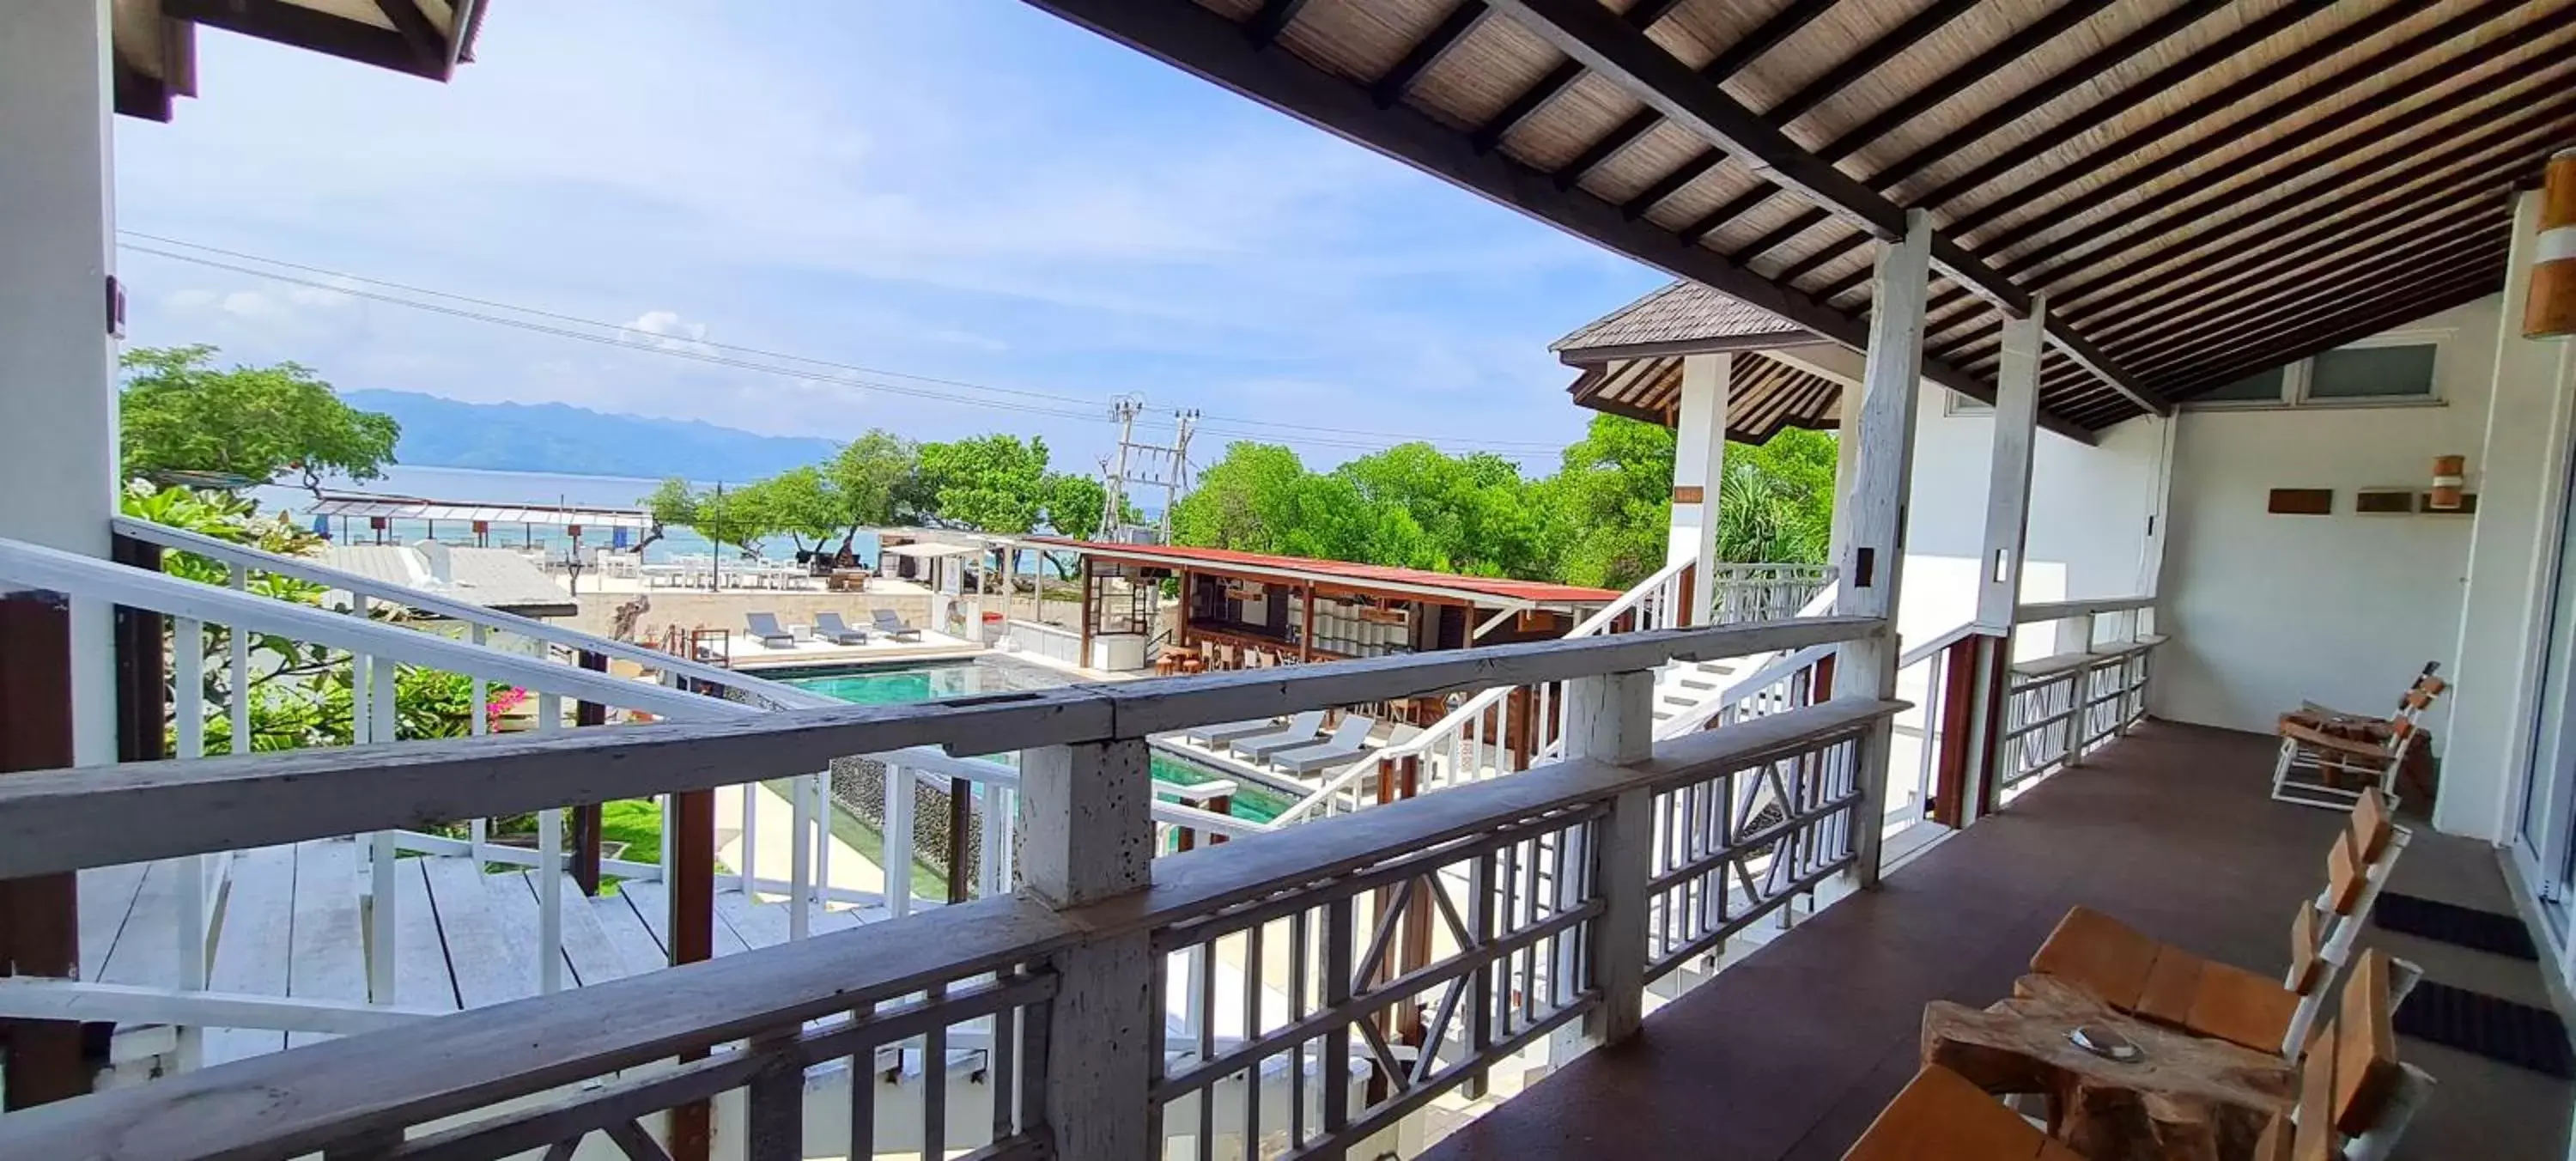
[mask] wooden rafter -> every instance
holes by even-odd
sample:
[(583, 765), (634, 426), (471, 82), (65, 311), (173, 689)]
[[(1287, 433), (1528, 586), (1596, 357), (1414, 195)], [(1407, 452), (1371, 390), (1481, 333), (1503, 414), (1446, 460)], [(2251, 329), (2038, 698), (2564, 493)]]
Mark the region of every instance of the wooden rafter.
[[(1317, 70), (1286, 54), (1258, 48), (1247, 41), (1239, 24), (1186, 0), (1026, 0), (1035, 6), (1450, 182), (1780, 317), (1824, 339), (1858, 350), (1867, 344), (1863, 319), (1837, 311), (1753, 273), (1707, 248), (1684, 245), (1665, 230), (1621, 216), (1616, 208), (1583, 191), (1559, 191), (1550, 177), (1499, 152), (1477, 153), (1467, 136), (1410, 107), (1378, 103), (1381, 82), (1364, 87)], [(1980, 400), (1991, 399), (1992, 386), (1939, 361), (1925, 360), (1923, 378)], [(2094, 433), (2050, 414), (2042, 419), (2049, 429), (2081, 443), (2095, 442)]]
[[(1875, 187), (1889, 192), (1974, 144), (2015, 123), (2082, 86), (2093, 82), (2130, 59), (2150, 50), (2228, 5), (2231, 0), (2191, 0), (1974, 118), (1880, 169), (1869, 181)], [(1827, 246), (1781, 273), (1783, 280), (1796, 283), (1857, 249), (1861, 239), (1855, 238)], [(1829, 299), (1841, 292), (1829, 289), (1819, 296)]]
[[(1722, 151), (1737, 154), (1782, 186), (1886, 238), (1903, 231), (1904, 210), (1801, 147), (1592, 0), (1497, 0), (1495, 7), (1604, 78), (1612, 80)], [(2029, 312), (2028, 294), (1937, 233), (1931, 243), (1934, 264), (1946, 275), (2017, 316)], [(2148, 387), (2132, 379), (2071, 329), (2052, 334), (2062, 349), (2148, 411), (2169, 412), (2170, 404)]]
[[(405, 32), (375, 26), (281, 0), (162, 0), (162, 12), (167, 16), (435, 80), (445, 80), (450, 72), (449, 48), (444, 37), (439, 38), (438, 51), (425, 57)], [(388, 20), (401, 21), (388, 12)]]

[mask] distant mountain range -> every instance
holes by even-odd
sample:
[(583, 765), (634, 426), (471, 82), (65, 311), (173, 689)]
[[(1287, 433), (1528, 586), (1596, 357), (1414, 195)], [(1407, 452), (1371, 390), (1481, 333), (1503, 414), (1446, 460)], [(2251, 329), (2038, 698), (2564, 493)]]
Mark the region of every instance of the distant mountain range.
[(610, 414), (562, 404), (476, 404), (409, 392), (358, 389), (341, 395), (351, 407), (390, 415), (401, 425), (397, 461), (407, 465), (656, 478), (678, 476), (701, 481), (743, 481), (818, 461), (832, 453), (836, 444), (822, 438), (767, 436), (705, 423)]

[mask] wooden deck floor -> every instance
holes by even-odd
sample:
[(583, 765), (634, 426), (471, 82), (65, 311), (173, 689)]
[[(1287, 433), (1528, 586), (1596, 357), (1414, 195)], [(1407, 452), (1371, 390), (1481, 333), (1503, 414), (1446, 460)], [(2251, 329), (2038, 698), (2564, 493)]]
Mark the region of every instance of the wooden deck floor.
[[(2269, 738), (2153, 723), (2080, 768), (2038, 786), (2001, 815), (1948, 840), (1891, 874), (1881, 890), (1856, 896), (1804, 921), (1652, 1016), (1635, 1042), (1583, 1057), (1459, 1130), (1425, 1155), (1440, 1161), (1690, 1157), (1836, 1159), (1916, 1068), (1920, 1008), (1933, 998), (1985, 1004), (2002, 996), (2065, 908), (2080, 901), (2111, 911), (2155, 936), (2269, 973), (2286, 967), (2288, 916), (2322, 879), (2323, 854), (2342, 816), (2268, 800)], [(2408, 1038), (2400, 1054), (2430, 1071), (2439, 1085), (2400, 1151), (2401, 1158), (2564, 1159), (2575, 1085)], [(2393, 874), (2393, 889), (2489, 909), (2513, 909), (2493, 847), (2436, 833), (2416, 819), (2416, 837)], [(2364, 941), (2423, 964), (2430, 979), (2540, 1005), (2549, 1001), (2536, 966), (2371, 929)]]
[[(243, 852), (230, 861), (207, 986), (217, 992), (364, 1002), (369, 999), (361, 892), (368, 876), (364, 848), (353, 840), (333, 838)], [(540, 880), (533, 869), (490, 874), (466, 857), (405, 857), (397, 866), (394, 1003), (448, 1010), (493, 1004), (538, 994)], [(171, 988), (178, 984), (178, 864), (168, 861), (83, 871), (80, 886), (82, 979)], [(568, 877), (557, 877), (563, 897), (564, 986), (578, 986), (665, 967), (666, 896), (659, 882), (629, 882), (596, 898), (584, 897)], [(787, 941), (790, 918), (782, 902), (748, 902), (736, 888), (717, 893), (716, 951), (720, 955)], [(206, 1063), (220, 1063), (323, 1038), (312, 1034), (212, 1028), (206, 1035)], [(864, 918), (858, 910), (837, 907), (816, 913), (809, 930), (818, 933), (854, 926)]]

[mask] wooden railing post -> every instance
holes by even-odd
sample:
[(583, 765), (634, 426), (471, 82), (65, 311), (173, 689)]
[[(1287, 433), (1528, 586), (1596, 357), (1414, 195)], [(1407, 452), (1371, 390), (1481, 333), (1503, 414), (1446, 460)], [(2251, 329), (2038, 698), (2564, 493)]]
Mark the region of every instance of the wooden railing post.
[[(1145, 930), (1085, 942), (1054, 956), (1059, 989), (1049, 1008), (1047, 1044), (1065, 1047), (1027, 1065), (1044, 1076), (1044, 1114), (1057, 1158), (1067, 1161), (1134, 1161), (1160, 1153), (1160, 1111), (1149, 1095), (1163, 1036), (1162, 1013), (1154, 1008), (1154, 982), (1162, 967)], [(1022, 880), (1031, 894), (1058, 908), (1077, 907), (1149, 887), (1153, 854), (1152, 796), (1146, 744), (1139, 738), (1036, 748), (1023, 753), (1021, 769)]]
[[(597, 896), (601, 887), (604, 808), (599, 802), (573, 806), (571, 818), (572, 840), (569, 873), (586, 896)], [(579, 700), (575, 708), (575, 723), (579, 728), (606, 725), (607, 705)], [(604, 673), (608, 668), (608, 658), (602, 654), (585, 650), (579, 654), (581, 668)]]
[[(1638, 787), (1616, 797), (1608, 815), (1592, 826), (1588, 850), (1570, 851), (1567, 867), (1591, 866), (1590, 882), (1605, 905), (1586, 947), (1589, 959), (1582, 973), (1602, 995), (1601, 1005), (1583, 1024), (1577, 1036), (1588, 1045), (1615, 1044), (1635, 1034), (1641, 1025), (1647, 954), (1646, 916), (1650, 873), (1652, 791)], [(1629, 766), (1652, 758), (1654, 672), (1630, 671), (1576, 679), (1566, 682), (1567, 757)], [(1561, 905), (1580, 906), (1585, 902), (1583, 883), (1562, 880), (1558, 885)], [(1579, 831), (1569, 831), (1568, 841), (1583, 842)], [(1569, 1056), (1577, 1045), (1564, 1044)]]
[[(0, 596), (0, 704), (0, 772), (45, 770), (73, 766), (75, 733), (71, 671), (71, 615), (69, 599), (57, 593), (25, 591)], [(65, 872), (0, 881), (0, 975), (79, 977), (77, 872)], [(19, 1021), (0, 1023), (7, 1050), (0, 1058), (0, 1089), (5, 1089), (5, 1109), (14, 1111), (89, 1093), (92, 1079), (83, 1055), (81, 1024), (65, 1021)]]

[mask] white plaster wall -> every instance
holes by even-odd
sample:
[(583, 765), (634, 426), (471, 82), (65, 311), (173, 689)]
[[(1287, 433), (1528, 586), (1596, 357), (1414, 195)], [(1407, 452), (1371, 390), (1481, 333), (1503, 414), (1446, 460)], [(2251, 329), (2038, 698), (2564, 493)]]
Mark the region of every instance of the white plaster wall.
[[(2042, 430), (2034, 446), (2031, 502), (2021, 600), (2027, 603), (2130, 595), (2140, 591), (2147, 514), (2151, 507), (2160, 437), (2154, 422), (2137, 421), (2111, 428), (2092, 448)], [(1915, 642), (1948, 630), (1974, 616), (1991, 465), (1993, 422), (1990, 413), (1948, 414), (1944, 389), (1927, 386), (1922, 397), (1907, 527), (1905, 590), (1899, 617), (1900, 633)]]
[[(2150, 708), (2161, 717), (2268, 733), (2278, 712), (2309, 700), (2358, 711), (2383, 713), (2426, 660), (2454, 666), (2473, 519), (2459, 516), (2364, 516), (2353, 513), (2355, 490), (2367, 487), (2425, 488), (2434, 455), (2457, 453), (2477, 458), (2485, 438), (2499, 302), (2493, 297), (2395, 329), (2443, 335), (2435, 372), (2443, 402), (2439, 406), (2183, 412), (2179, 422), (2161, 621), (2175, 637), (2162, 652)], [(2272, 488), (2332, 488), (2336, 510), (2329, 516), (2274, 516), (2264, 510)], [(2445, 706), (2425, 719), (2447, 743)]]

